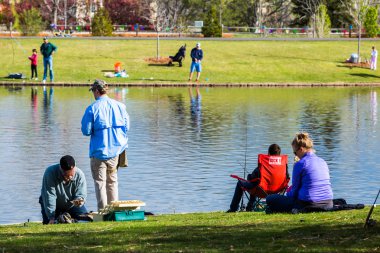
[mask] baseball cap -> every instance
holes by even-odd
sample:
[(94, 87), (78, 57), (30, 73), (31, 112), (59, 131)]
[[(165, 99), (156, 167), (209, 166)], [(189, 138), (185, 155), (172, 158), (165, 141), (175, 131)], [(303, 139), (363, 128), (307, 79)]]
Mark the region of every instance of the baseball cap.
[(98, 90), (99, 91), (103, 91), (107, 90), (108, 86), (106, 82), (102, 80), (97, 79), (97, 81), (96, 79), (89, 90), (90, 91)]
[(60, 165), (61, 167), (64, 171), (71, 170), (72, 167), (75, 167), (75, 161), (73, 157), (69, 155), (67, 155), (63, 156), (60, 160)]
[(48, 38), (47, 37), (43, 37), (43, 40), (47, 40)]
[(200, 42), (196, 43), (196, 47), (200, 47), (202, 45), (199, 43)]

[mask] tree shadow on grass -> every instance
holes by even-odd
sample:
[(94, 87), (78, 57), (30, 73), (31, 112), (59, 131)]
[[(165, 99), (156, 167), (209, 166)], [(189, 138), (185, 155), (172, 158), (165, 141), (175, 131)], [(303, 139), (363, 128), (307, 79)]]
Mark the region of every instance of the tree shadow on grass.
[(364, 66), (360, 66), (354, 65), (346, 64), (339, 62), (337, 62), (341, 64), (335, 66), (337, 66), (338, 67), (343, 68), (354, 69), (352, 68), (359, 69), (368, 69), (368, 68)]
[(259, 58), (271, 58), (278, 59), (295, 60), (313, 61), (318, 62), (331, 62), (330, 60), (318, 59), (314, 58), (302, 57), (286, 56), (276, 55), (263, 55), (251, 54), (253, 55), (249, 55)]
[(375, 75), (371, 74), (361, 73), (352, 73), (348, 75), (355, 76), (365, 78), (380, 78), (380, 76)]
[(247, 224), (241, 225), (224, 226), (218, 225), (159, 226), (155, 224), (149, 225), (145, 224), (140, 227), (135, 224), (129, 227), (122, 224), (105, 223), (96, 227), (90, 226), (84, 229), (79, 226), (70, 228), (71, 224), (58, 231), (29, 232), (21, 235), (12, 232), (2, 233), (0, 238), (11, 238), (11, 240), (3, 240), (2, 245), (12, 252), (43, 252), (60, 252), (66, 250), (75, 250), (75, 252), (118, 252), (124, 251), (133, 252), (225, 252), (233, 250), (237, 252), (244, 252), (265, 251), (270, 252), (275, 250), (284, 252), (307, 251), (326, 252), (337, 251), (361, 251), (370, 252), (378, 246), (380, 227), (375, 227), (370, 230), (362, 230), (362, 223), (342, 224), (307, 224), (308, 220), (302, 220), (284, 228), (278, 225), (259, 222), (254, 222), (247, 220)]
[(148, 66), (157, 67), (172, 67), (167, 64), (152, 63), (151, 63), (149, 64), (148, 65)]

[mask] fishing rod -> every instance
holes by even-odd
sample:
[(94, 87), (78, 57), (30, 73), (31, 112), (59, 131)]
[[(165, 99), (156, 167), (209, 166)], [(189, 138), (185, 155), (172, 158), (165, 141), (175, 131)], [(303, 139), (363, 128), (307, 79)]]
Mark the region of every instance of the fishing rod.
[[(10, 23), (10, 33), (11, 41), (18, 45), (18, 47), (22, 50), (24, 54), (27, 54), (26, 50), (22, 47), (21, 43), (17, 40), (16, 39), (13, 35), (12, 32), (13, 27), (13, 23), (11, 21)], [(15, 49), (13, 43), (12, 44), (13, 60), (13, 66), (15, 63)]]
[(367, 216), (364, 226), (364, 228), (366, 228), (374, 226), (376, 223), (376, 221), (372, 219), (370, 219), (371, 216), (374, 209), (376, 205), (376, 203), (380, 193), (380, 190), (379, 190), (374, 202)]
[[(248, 130), (248, 122), (246, 122), (246, 131), (245, 136), (246, 134), (245, 143), (245, 151), (244, 158), (243, 175), (244, 175), (243, 178), (246, 179), (247, 165), (247, 152), (248, 146), (247, 148)], [(244, 197), (242, 196), (240, 205), (240, 209), (241, 211), (245, 210), (246, 207), (244, 203)]]

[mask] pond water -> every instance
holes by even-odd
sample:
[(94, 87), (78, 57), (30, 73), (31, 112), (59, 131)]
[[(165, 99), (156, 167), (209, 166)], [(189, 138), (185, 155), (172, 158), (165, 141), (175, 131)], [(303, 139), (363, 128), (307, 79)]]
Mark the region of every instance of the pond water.
[[(372, 203), (379, 187), (380, 177), (380, 157), (377, 153), (380, 147), (377, 98), (380, 88), (211, 88), (203, 87), (199, 90), (202, 96), (201, 104), (191, 106), (189, 88), (111, 88), (110, 96), (125, 103), (131, 119), (128, 156), (130, 167), (119, 170), (119, 185), (120, 199), (138, 199), (147, 203), (145, 210), (155, 213), (166, 213), (224, 211), (228, 209), (236, 181), (228, 176), (234, 173), (243, 176), (245, 164), (250, 173), (256, 166), (258, 153), (266, 153), (270, 144), (277, 143), (282, 147), (283, 153), (290, 156), (290, 169), (293, 165), (293, 157), (290, 143), (295, 133), (301, 130), (308, 131), (313, 137), (317, 154), (326, 160), (330, 168), (334, 197), (344, 198), (353, 203)], [(2, 211), (0, 215), (0, 224), (7, 223), (41, 220), (38, 201), (43, 173), (46, 167), (59, 161), (60, 157), (66, 154), (73, 155), (86, 176), (88, 184), (88, 195), (87, 206), (89, 210), (96, 210), (96, 203), (88, 156), (89, 138), (81, 135), (80, 121), (86, 107), (94, 100), (87, 88), (39, 88), (24, 87), (19, 90), (0, 86), (0, 130), (3, 134), (0, 144), (0, 191)], [(193, 97), (197, 93), (193, 87)]]

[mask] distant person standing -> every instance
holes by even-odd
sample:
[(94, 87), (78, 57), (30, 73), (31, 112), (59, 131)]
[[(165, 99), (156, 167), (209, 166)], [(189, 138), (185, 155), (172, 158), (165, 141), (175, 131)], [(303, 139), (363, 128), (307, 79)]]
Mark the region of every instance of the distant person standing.
[(48, 41), (47, 37), (43, 37), (43, 42), (40, 48), (41, 53), (43, 56), (44, 73), (43, 77), (43, 81), (44, 85), (46, 83), (47, 73), (48, 65), (49, 67), (50, 81), (52, 82), (54, 81), (53, 64), (53, 55), (55, 51), (56, 53), (57, 48), (55, 45), (49, 42)]
[(377, 68), (377, 59), (378, 53), (374, 46), (372, 47), (371, 56), (370, 69), (372, 70), (376, 70)]
[(201, 71), (201, 62), (203, 58), (203, 51), (202, 51), (200, 43), (196, 43), (196, 47), (191, 50), (191, 54), (190, 55), (192, 59), (192, 63), (190, 69), (189, 81), (193, 80), (192, 79), (193, 73), (195, 70), (197, 73), (196, 82), (198, 82), (200, 77)]
[(134, 26), (134, 29), (136, 33), (136, 36), (138, 36), (139, 29), (139, 25), (137, 22)]
[(119, 155), (128, 148), (128, 138), (127, 133), (129, 130), (129, 117), (124, 104), (112, 99), (107, 96), (108, 85), (102, 80), (96, 80), (92, 85), (90, 89), (92, 92), (96, 101), (87, 107), (81, 122), (81, 130), (83, 135), (90, 136), (90, 148), (89, 153), (91, 166), (91, 170), (95, 185), (95, 190), (98, 210), (103, 209), (106, 205), (118, 200), (118, 181), (117, 172), (119, 160)]
[(29, 57), (28, 58), (31, 62), (31, 79), (35, 78), (35, 80), (38, 80), (37, 67), (38, 57), (37, 53), (37, 49), (33, 49), (32, 51), (32, 55)]

